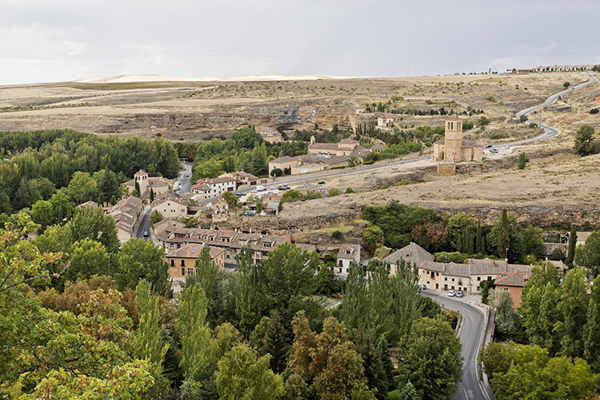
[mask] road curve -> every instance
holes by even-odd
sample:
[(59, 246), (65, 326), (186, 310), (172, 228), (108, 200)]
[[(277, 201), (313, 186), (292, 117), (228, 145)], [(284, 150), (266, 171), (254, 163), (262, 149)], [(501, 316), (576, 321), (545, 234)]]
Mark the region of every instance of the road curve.
[[(558, 136), (561, 132), (561, 130), (557, 128), (542, 124), (538, 121), (529, 119), (524, 123), (535, 123), (540, 127), (544, 129), (544, 133), (542, 135), (532, 138), (504, 144), (492, 146), (491, 149), (497, 149), (499, 152), (494, 155), (499, 155), (502, 153), (506, 153), (507, 146), (514, 146), (541, 140), (549, 139)], [(545, 107), (557, 101), (558, 97), (563, 96), (569, 93), (582, 88), (597, 81), (597, 78), (592, 74), (588, 72), (584, 72), (584, 75), (588, 77), (588, 82), (586, 82), (550, 96), (544, 103), (525, 109), (516, 113), (517, 120), (523, 115), (527, 115), (532, 112)]]
[(477, 378), (477, 358), (481, 339), (485, 329), (485, 316), (483, 311), (477, 307), (467, 303), (464, 299), (453, 298), (435, 294), (424, 290), (421, 294), (431, 298), (440, 304), (445, 308), (460, 312), (462, 316), (462, 325), (459, 331), (459, 338), (462, 344), (463, 370), (462, 381), (459, 386), (459, 390), (452, 396), (451, 400), (486, 400), (487, 398), (482, 389)]

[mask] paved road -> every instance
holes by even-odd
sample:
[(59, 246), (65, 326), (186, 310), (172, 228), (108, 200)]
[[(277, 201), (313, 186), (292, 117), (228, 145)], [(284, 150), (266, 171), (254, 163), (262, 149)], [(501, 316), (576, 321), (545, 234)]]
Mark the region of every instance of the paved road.
[(183, 162), (182, 164), (186, 170), (179, 172), (179, 193), (186, 193), (191, 192), (191, 186), (192, 188), (191, 180), (193, 163)]
[[(510, 152), (510, 147), (512, 146), (519, 145), (541, 140), (548, 139), (558, 136), (561, 132), (561, 130), (557, 128), (542, 124), (538, 121), (528, 119), (525, 123), (535, 123), (540, 127), (544, 129), (544, 133), (541, 135), (534, 138), (522, 140), (510, 143), (507, 143), (500, 145), (493, 146), (489, 149), (497, 149), (498, 153), (489, 154), (491, 155), (489, 156), (496, 157)], [(588, 82), (576, 86), (555, 94), (551, 96), (542, 104), (525, 109), (517, 113), (515, 117), (519, 118), (523, 115), (528, 115), (532, 112), (545, 107), (557, 101), (558, 97), (563, 96), (569, 93), (582, 88), (597, 81), (597, 78), (592, 74), (584, 71), (584, 75), (588, 77)]]
[[(144, 239), (148, 240), (150, 236), (151, 229), (151, 225), (149, 219), (150, 213), (151, 215), (151, 210), (150, 206), (145, 206), (144, 212), (141, 218), (141, 221), (138, 227), (135, 237), (139, 239)], [(144, 232), (148, 232), (148, 237), (144, 238)]]
[(468, 304), (466, 298), (461, 299), (448, 297), (427, 291), (422, 291), (422, 295), (430, 297), (448, 309), (460, 312), (462, 316), (463, 320), (459, 333), (459, 337), (462, 345), (463, 369), (462, 381), (457, 392), (452, 398), (452, 400), (487, 400), (479, 384), (477, 377), (477, 359), (480, 343), (485, 327), (484, 325), (485, 319), (483, 311), (475, 306)]

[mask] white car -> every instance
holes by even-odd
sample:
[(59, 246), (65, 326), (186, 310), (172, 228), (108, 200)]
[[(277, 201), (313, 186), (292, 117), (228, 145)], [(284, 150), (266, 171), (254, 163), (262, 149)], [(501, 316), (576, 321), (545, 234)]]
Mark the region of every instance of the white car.
[(270, 190), (277, 190), (277, 186), (276, 185), (272, 185), (270, 188)]
[(450, 290), (447, 295), (447, 296), (452, 297), (456, 296), (455, 295), (455, 292), (452, 290)]

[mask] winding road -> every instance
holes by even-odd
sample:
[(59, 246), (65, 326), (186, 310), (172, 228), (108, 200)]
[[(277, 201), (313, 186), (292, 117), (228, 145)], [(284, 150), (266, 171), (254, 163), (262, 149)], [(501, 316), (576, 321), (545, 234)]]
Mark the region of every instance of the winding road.
[(457, 392), (452, 396), (451, 400), (487, 400), (488, 398), (479, 383), (477, 376), (477, 361), (478, 353), (483, 333), (485, 330), (485, 315), (482, 309), (467, 302), (466, 298), (462, 299), (447, 297), (422, 290), (421, 294), (431, 298), (443, 306), (448, 309), (460, 312), (462, 316), (462, 324), (460, 328), (458, 336), (462, 344), (463, 370), (462, 381)]

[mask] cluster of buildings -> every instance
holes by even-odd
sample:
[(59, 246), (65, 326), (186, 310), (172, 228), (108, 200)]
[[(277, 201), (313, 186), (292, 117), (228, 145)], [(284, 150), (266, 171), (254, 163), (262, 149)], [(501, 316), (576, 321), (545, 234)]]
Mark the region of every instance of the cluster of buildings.
[[(464, 264), (435, 262), (433, 255), (415, 243), (411, 243), (407, 246), (390, 254), (383, 260), (391, 266), (402, 260), (418, 267), (419, 283), (426, 287), (445, 291), (452, 290), (462, 291), (466, 294), (481, 294), (482, 288), (482, 282), (494, 280), (496, 289), (509, 291), (517, 308), (521, 302), (521, 292), (531, 274), (532, 265), (509, 264), (506, 260), (476, 259), (470, 259)], [(563, 272), (567, 269), (566, 265), (559, 261), (549, 261)], [(394, 273), (393, 267), (390, 272)]]
[(297, 175), (331, 169), (338, 167), (348, 166), (349, 161), (353, 158), (360, 161), (372, 151), (380, 152), (388, 148), (383, 145), (377, 145), (370, 149), (368, 149), (360, 145), (359, 141), (351, 139), (344, 139), (337, 143), (316, 143), (313, 135), (306, 155), (296, 156), (285, 156), (277, 158), (269, 162), (269, 175), (275, 169), (280, 169), (284, 175)]
[(221, 196), (225, 191), (233, 192), (243, 186), (249, 186), (258, 184), (261, 180), (259, 178), (249, 173), (241, 171), (230, 173), (226, 173), (212, 179), (199, 179), (193, 187), (192, 185), (192, 193), (196, 196), (192, 197), (197, 200), (201, 200)]

